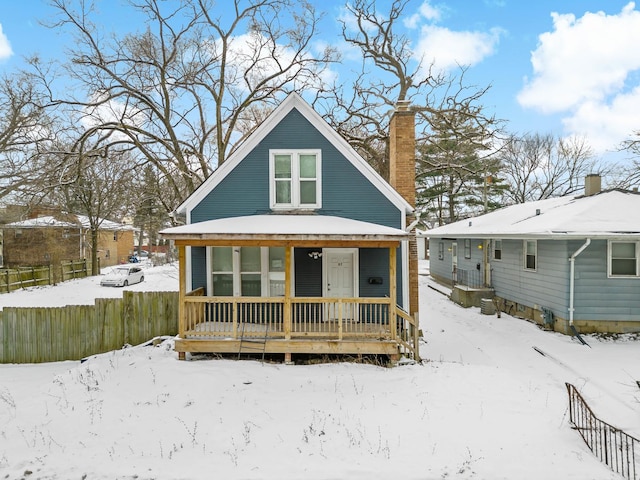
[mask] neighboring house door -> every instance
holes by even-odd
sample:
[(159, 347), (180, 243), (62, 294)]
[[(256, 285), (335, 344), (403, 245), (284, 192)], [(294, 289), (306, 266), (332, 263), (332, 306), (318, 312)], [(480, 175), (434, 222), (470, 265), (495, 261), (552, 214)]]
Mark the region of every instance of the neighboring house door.
[[(354, 298), (357, 284), (357, 249), (325, 249), (323, 255), (325, 259), (325, 269), (324, 296), (330, 298)], [(353, 305), (349, 304), (343, 304), (343, 318), (354, 319), (354, 312)], [(336, 306), (329, 309), (328, 316), (331, 320), (337, 318), (339, 313)]]
[(457, 284), (457, 268), (458, 264), (457, 243), (453, 241), (451, 249), (452, 259), (452, 281)]

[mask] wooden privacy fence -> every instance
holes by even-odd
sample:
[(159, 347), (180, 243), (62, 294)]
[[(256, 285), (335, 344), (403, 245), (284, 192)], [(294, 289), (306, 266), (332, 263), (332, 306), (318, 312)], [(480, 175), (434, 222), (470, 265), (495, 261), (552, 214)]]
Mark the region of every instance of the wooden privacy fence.
[(22, 267), (0, 270), (0, 293), (8, 293), (18, 289), (43, 285), (48, 285), (77, 278), (83, 278), (92, 274), (91, 270), (91, 266), (86, 259), (64, 262), (60, 263), (59, 273), (53, 265), (30, 267)]
[(45, 307), (6, 307), (0, 313), (0, 363), (36, 363), (69, 360), (78, 360), (91, 355), (122, 348), (126, 344), (140, 344), (156, 336), (165, 335), (174, 335), (178, 333), (178, 292), (135, 292), (125, 291), (122, 298), (97, 298), (94, 305), (69, 306), (49, 308)]

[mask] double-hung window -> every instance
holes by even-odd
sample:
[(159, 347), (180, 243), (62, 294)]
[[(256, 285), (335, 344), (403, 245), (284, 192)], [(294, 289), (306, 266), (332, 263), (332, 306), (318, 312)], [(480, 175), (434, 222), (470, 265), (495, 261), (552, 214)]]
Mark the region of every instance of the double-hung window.
[(493, 243), (493, 259), (496, 260), (501, 260), (502, 258), (502, 240), (500, 239), (494, 239), (492, 243)]
[(627, 277), (635, 277), (639, 276), (638, 259), (638, 242), (628, 242), (610, 241), (608, 250), (609, 254), (609, 276), (612, 277), (622, 276)]
[(271, 297), (284, 295), (285, 271), (285, 247), (211, 247), (211, 271), (212, 279), (211, 286), (213, 296), (240, 296)]
[(471, 257), (471, 243), (470, 239), (465, 239), (464, 242), (464, 255), (465, 259), (470, 259)]
[(530, 270), (535, 271), (537, 268), (537, 240), (524, 240), (524, 270)]
[(289, 209), (293, 208), (312, 209), (321, 207), (321, 150), (271, 150), (270, 155), (270, 201), (272, 209)]

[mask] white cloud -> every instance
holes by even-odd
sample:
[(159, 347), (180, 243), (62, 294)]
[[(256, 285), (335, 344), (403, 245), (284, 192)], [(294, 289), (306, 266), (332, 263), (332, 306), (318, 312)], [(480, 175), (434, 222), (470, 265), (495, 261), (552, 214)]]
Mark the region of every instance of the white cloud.
[(433, 25), (427, 25), (422, 28), (421, 35), (414, 52), (416, 57), (422, 59), (425, 67), (433, 64), (436, 70), (448, 71), (460, 66), (474, 66), (495, 52), (502, 30), (495, 27), (488, 32), (468, 31), (455, 31)]
[(570, 133), (585, 135), (594, 149), (598, 151), (613, 149), (633, 131), (640, 127), (637, 113), (640, 108), (640, 92), (636, 75), (636, 81), (631, 75), (640, 71), (640, 49), (634, 47), (640, 43), (640, 11), (635, 10), (635, 2), (630, 2), (618, 14), (608, 15), (603, 12), (592, 13), (587, 11), (580, 19), (571, 14), (552, 13), (553, 31), (540, 34), (538, 47), (532, 54), (533, 77), (527, 81), (517, 98), (521, 105), (545, 113), (565, 113), (563, 124)]
[(13, 53), (10, 43), (8, 39), (4, 33), (0, 23), (0, 60), (2, 60), (10, 57)]
[(552, 32), (547, 32), (540, 35), (538, 48), (532, 53), (531, 59), (534, 75), (518, 95), (518, 100), (522, 106), (534, 108), (545, 113), (560, 112), (579, 107), (584, 102), (596, 102), (603, 101), (610, 95), (614, 95), (621, 91), (630, 72), (640, 68), (640, 49), (634, 47), (640, 43), (640, 12), (634, 10), (635, 5), (632, 1), (618, 15), (607, 15), (603, 12), (589, 13), (578, 19), (573, 14), (564, 14), (552, 13), (554, 28)]
[(629, 137), (633, 131), (640, 130), (640, 122), (637, 115), (640, 110), (640, 86), (636, 86), (631, 92), (617, 95), (610, 103), (587, 101), (581, 104), (570, 117), (564, 119), (563, 123), (568, 132), (585, 136), (589, 141), (590, 146), (597, 152), (603, 152), (614, 149), (623, 141)]
[(428, 0), (425, 0), (421, 5), (416, 13), (408, 17), (404, 21), (404, 25), (410, 29), (414, 29), (418, 27), (422, 20), (424, 20), (436, 22), (440, 20), (442, 16), (442, 12), (439, 8), (432, 6)]

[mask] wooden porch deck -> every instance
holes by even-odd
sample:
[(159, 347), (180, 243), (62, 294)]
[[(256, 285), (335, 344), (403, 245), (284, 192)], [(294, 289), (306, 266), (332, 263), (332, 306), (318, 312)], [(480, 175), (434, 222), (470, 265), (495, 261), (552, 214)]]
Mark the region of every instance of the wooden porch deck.
[(181, 317), (179, 337), (174, 346), (183, 358), (186, 352), (197, 353), (238, 353), (242, 339), (265, 339), (265, 353), (358, 354), (382, 354), (394, 357), (404, 354), (418, 359), (417, 342), (418, 330), (414, 319), (387, 298), (257, 297), (207, 297), (199, 290), (186, 295), (183, 303), (184, 313)]

